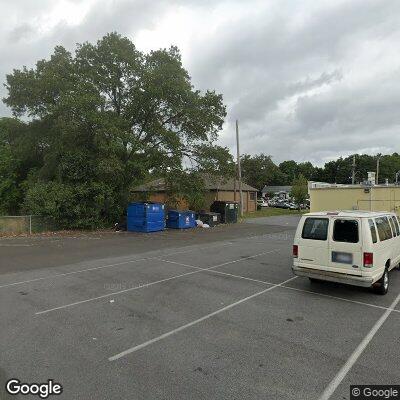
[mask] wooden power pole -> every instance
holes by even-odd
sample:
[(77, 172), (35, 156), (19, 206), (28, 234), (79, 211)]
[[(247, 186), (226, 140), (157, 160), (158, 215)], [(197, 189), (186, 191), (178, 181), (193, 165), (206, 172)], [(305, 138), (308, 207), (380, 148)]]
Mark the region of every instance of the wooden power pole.
[(377, 156), (376, 174), (376, 183), (378, 186), (379, 182), (379, 176), (380, 160), (381, 155), (380, 152)]
[(239, 133), (238, 120), (236, 120), (236, 132), (237, 152), (237, 160), (238, 180), (239, 184), (240, 204), (240, 214), (242, 218), (243, 216), (243, 198), (242, 185), (241, 166), (240, 158), (239, 139)]
[(352, 185), (356, 184), (355, 183), (355, 155), (353, 155), (352, 171)]

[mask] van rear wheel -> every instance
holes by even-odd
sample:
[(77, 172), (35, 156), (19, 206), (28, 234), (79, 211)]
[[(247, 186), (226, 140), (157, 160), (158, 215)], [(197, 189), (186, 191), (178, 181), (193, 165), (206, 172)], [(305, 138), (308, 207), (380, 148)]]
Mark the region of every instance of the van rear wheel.
[(377, 294), (383, 295), (387, 294), (389, 286), (389, 277), (388, 270), (386, 267), (385, 270), (381, 278), (376, 282), (376, 286), (374, 288)]

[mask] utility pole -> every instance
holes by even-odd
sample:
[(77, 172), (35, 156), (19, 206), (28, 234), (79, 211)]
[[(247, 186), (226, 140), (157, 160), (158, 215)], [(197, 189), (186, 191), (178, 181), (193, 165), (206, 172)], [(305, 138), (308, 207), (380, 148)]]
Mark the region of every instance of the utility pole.
[(241, 167), (240, 157), (239, 140), (239, 133), (238, 120), (236, 120), (236, 132), (237, 152), (237, 162), (238, 178), (239, 184), (240, 204), (240, 212), (242, 218), (243, 216), (243, 197), (242, 186)]
[(352, 171), (352, 185), (356, 184), (355, 183), (355, 155), (353, 155)]
[(377, 160), (376, 173), (376, 184), (379, 184), (379, 175), (380, 159), (381, 155), (380, 152), (377, 156)]

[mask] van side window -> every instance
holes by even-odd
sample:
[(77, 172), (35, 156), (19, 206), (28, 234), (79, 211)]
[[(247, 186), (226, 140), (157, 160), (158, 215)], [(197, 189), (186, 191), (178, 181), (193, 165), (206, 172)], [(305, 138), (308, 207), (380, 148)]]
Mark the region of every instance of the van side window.
[(302, 235), (302, 239), (322, 240), (326, 240), (327, 236), (329, 220), (326, 218), (311, 218), (306, 218), (303, 226)]
[(389, 223), (387, 217), (379, 217), (375, 219), (376, 226), (377, 228), (380, 241), (382, 241), (387, 240), (392, 238), (392, 234)]
[(359, 237), (358, 220), (339, 219), (334, 220), (333, 240), (337, 242), (357, 243), (359, 241)]
[(400, 235), (400, 231), (397, 219), (395, 216), (390, 217), (392, 218), (393, 224), (395, 228), (396, 236), (399, 236)]
[(372, 219), (368, 219), (368, 221), (370, 229), (372, 240), (373, 243), (377, 243), (377, 235), (375, 225)]
[(392, 217), (388, 217), (389, 222), (392, 232), (394, 238), (396, 235), (396, 233), (393, 221), (391, 218)]

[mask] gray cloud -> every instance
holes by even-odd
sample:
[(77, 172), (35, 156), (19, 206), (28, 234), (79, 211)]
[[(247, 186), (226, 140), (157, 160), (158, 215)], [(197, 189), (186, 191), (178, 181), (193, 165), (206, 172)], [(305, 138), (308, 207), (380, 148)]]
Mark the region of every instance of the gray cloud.
[[(196, 86), (202, 89), (212, 88), (222, 93), (228, 106), (228, 117), (219, 142), (234, 149), (234, 119), (239, 118), (243, 152), (271, 154), (277, 162), (285, 159), (308, 160), (320, 163), (337, 156), (350, 154), (355, 151), (376, 152), (400, 151), (399, 146), (394, 138), (399, 129), (400, 83), (400, 56), (398, 49), (400, 34), (400, 1), (350, 0), (342, 1), (280, 0), (243, 2), (231, 0), (212, 1), (122, 0), (117, 1), (101, 0), (93, 1), (80, 23), (60, 20), (45, 30), (40, 21), (52, 12), (55, 2), (43, 0), (32, 2), (14, 0), (12, 4), (3, 4), (0, 31), (0, 80), (13, 69), (25, 65), (32, 66), (39, 58), (48, 57), (55, 45), (60, 44), (72, 50), (76, 42), (94, 41), (107, 32), (116, 30), (134, 40), (145, 32), (153, 33), (152, 45), (165, 46), (164, 36), (175, 29), (176, 19), (183, 11), (189, 20), (186, 26), (174, 36), (175, 44), (182, 48), (184, 62)], [(6, 115), (10, 112), (0, 104), (0, 115)], [(74, 0), (76, 6), (91, 0)]]

